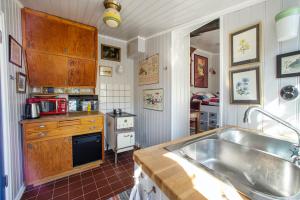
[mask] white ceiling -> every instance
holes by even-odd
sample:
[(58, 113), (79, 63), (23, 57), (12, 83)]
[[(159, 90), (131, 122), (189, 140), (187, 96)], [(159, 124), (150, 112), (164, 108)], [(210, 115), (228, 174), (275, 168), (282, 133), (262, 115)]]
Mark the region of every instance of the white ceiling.
[(104, 25), (101, 17), (104, 10), (103, 0), (20, 0), (24, 6), (58, 16), (94, 26), (99, 27), (99, 33), (105, 35), (121, 39), (127, 40), (137, 36), (147, 37), (159, 32), (163, 31), (188, 22), (201, 17), (224, 9), (239, 4), (252, 1), (253, 0), (121, 0), (122, 7), (121, 14), (123, 20), (121, 26), (117, 29), (113, 29), (109, 28)]
[(192, 46), (215, 54), (219, 53), (220, 38), (219, 33), (220, 35), (220, 31), (218, 30), (213, 30), (215, 31), (206, 32), (201, 34), (200, 36), (192, 37), (190, 41), (191, 45)]

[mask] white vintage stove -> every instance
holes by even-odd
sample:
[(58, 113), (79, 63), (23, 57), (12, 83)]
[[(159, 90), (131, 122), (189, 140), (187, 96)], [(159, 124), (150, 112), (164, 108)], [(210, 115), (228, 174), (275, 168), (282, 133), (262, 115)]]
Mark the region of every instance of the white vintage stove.
[(107, 113), (108, 133), (107, 135), (108, 143), (114, 152), (115, 154), (115, 163), (117, 163), (117, 154), (123, 152), (128, 151), (134, 149), (135, 142), (135, 138), (134, 121), (135, 115), (129, 113), (123, 112), (119, 114), (109, 113)]

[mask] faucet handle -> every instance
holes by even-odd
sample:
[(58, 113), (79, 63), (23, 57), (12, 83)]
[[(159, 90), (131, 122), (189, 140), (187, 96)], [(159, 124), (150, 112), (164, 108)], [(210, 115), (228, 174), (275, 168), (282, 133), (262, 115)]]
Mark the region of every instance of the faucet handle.
[(298, 156), (299, 156), (300, 151), (299, 153), (300, 147), (298, 144), (294, 144), (292, 145), (293, 149), (289, 149), (292, 153), (291, 157)]

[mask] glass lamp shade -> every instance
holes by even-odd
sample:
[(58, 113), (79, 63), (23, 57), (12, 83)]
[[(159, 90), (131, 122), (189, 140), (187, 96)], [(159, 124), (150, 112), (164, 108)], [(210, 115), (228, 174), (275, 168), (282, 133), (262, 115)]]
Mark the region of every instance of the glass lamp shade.
[(121, 22), (121, 18), (120, 13), (116, 10), (112, 8), (109, 8), (105, 10), (103, 14), (103, 20), (105, 24), (112, 28), (115, 28), (119, 26)]

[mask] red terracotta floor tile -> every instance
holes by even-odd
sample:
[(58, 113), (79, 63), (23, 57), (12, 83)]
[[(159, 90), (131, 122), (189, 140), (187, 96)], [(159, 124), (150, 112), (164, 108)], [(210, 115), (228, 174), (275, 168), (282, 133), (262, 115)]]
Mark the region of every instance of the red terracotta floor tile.
[(21, 199), (22, 200), (97, 200), (104, 199), (106, 200), (111, 197), (128, 189), (133, 187), (133, 173), (134, 163), (132, 159), (132, 152), (127, 152), (121, 153), (118, 157), (118, 163), (114, 165), (114, 156), (111, 151), (106, 154), (106, 159), (104, 163), (97, 167), (93, 169), (67, 177), (38, 186), (28, 186), (25, 191)]

